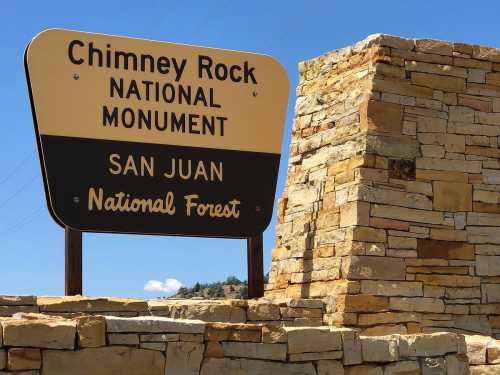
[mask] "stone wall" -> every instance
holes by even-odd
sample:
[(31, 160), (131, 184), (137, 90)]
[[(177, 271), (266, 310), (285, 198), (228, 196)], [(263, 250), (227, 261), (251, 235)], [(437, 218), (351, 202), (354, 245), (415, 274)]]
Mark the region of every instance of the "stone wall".
[(266, 295), (271, 298), (292, 297), (320, 298), (329, 297), (324, 323), (360, 327), (365, 334), (433, 332), (446, 330), (500, 336), (500, 149), (497, 144), (500, 133), (500, 49), (425, 39), (410, 40), (384, 35), (374, 35), (353, 46), (335, 51), (299, 64), (300, 75), (286, 186), (279, 205), (277, 237)]
[(147, 300), (124, 298), (102, 298), (77, 296), (71, 297), (0, 296), (0, 317), (9, 317), (17, 313), (39, 313), (69, 317), (83, 313), (91, 315), (106, 315), (124, 317), (151, 316), (159, 316), (180, 319), (197, 319), (209, 322), (251, 323), (263, 323), (284, 326), (320, 326), (323, 322), (324, 302), (317, 299), (284, 299), (271, 301), (266, 299), (254, 300)]
[[(353, 329), (326, 327), (280, 327), (262, 324), (208, 323), (197, 320), (185, 320), (150, 316), (128, 317), (78, 315), (70, 319), (31, 313), (20, 313), (15, 316), (0, 319), (0, 374), (39, 375), (117, 375), (121, 374), (134, 375), (260, 375), (264, 374), (283, 375), (404, 375), (432, 374), (464, 375), (468, 373), (465, 337), (452, 333), (439, 333), (423, 335), (397, 335), (381, 337), (360, 337)], [(499, 366), (483, 364), (475, 374), (489, 374)], [(489, 357), (494, 363), (499, 361), (499, 345), (496, 352), (490, 351)]]

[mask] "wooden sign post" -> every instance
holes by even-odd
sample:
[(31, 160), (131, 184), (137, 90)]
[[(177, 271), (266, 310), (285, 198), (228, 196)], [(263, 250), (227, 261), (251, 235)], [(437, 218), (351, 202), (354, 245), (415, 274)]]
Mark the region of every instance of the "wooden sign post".
[(82, 284), (82, 232), (65, 227), (65, 295), (81, 295), (83, 291)]
[(81, 293), (81, 265), (81, 232), (95, 232), (231, 238), (249, 238), (249, 293), (253, 296), (262, 295), (262, 234), (272, 218), (289, 90), (288, 77), (283, 67), (270, 56), (251, 53), (57, 29), (51, 29), (38, 34), (29, 44), (25, 53), (25, 66), (48, 207), (53, 219), (66, 230), (67, 274), (66, 293)]

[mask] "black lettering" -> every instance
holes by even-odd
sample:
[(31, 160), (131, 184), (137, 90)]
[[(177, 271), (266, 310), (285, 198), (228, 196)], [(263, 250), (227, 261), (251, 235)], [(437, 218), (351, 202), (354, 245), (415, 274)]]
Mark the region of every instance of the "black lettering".
[(76, 59), (74, 55), (74, 48), (76, 45), (82, 47), (84, 46), (84, 43), (82, 41), (78, 40), (74, 40), (70, 42), (68, 46), (68, 56), (71, 62), (76, 65), (81, 65), (84, 61), (84, 59), (82, 58)]
[(201, 116), (194, 114), (189, 114), (189, 133), (196, 134), (200, 134), (200, 131), (198, 130), (193, 129), (198, 126), (198, 124), (197, 119)]
[(244, 63), (244, 79), (245, 83), (248, 83), (248, 77), (249, 79), (250, 77), (254, 84), (257, 84), (257, 80), (256, 80), (254, 75), (253, 75), (255, 68), (256, 67), (249, 68), (248, 62), (246, 60)]
[(146, 59), (149, 63), (149, 71), (152, 73), (154, 73), (154, 57), (148, 54), (141, 54), (141, 71), (144, 72), (146, 71), (145, 64), (146, 66)]
[(120, 68), (120, 58), (123, 58), (123, 69), (128, 70), (129, 66), (129, 59), (131, 59), (133, 68), (132, 68), (135, 72), (137, 69), (137, 57), (134, 53), (130, 52), (119, 51), (115, 51), (115, 68), (118, 69)]
[(119, 86), (117, 83), (114, 77), (111, 77), (110, 80), (110, 97), (112, 97), (112, 99), (115, 95), (115, 91), (117, 91), (118, 96), (121, 98), (123, 98), (124, 91), (123, 88), (123, 82), (124, 84), (123, 78), (120, 78), (119, 82)]
[(170, 63), (169, 59), (163, 56), (162, 56), (158, 58), (157, 63), (157, 71), (163, 74), (167, 74), (169, 72), (170, 68)]
[(117, 127), (118, 125), (118, 111), (117, 107), (114, 107), (112, 113), (109, 112), (109, 110), (105, 104), (103, 107), (103, 126), (107, 126), (108, 125), (113, 126)]
[(207, 56), (199, 55), (198, 58), (198, 74), (199, 78), (203, 78), (203, 71), (205, 70), (206, 73), (209, 79), (213, 79), (212, 76), (210, 69), (213, 63), (212, 59), (211, 58)]
[[(123, 109), (121, 116), (122, 123), (125, 128), (131, 128), (134, 126), (135, 120), (135, 115), (134, 111), (130, 108), (129, 109), (128, 107)], [(127, 121), (127, 114), (129, 114), (128, 118), (129, 116), (130, 121)]]
[(240, 71), (241, 73), (241, 67), (238, 65), (232, 65), (230, 69), (230, 76), (232, 81), (235, 82), (240, 82), (242, 79), (241, 75), (236, 75), (235, 71)]
[(171, 114), (171, 126), (172, 132), (173, 132), (175, 128), (178, 132), (182, 131), (184, 134), (185, 130), (185, 114), (183, 113), (177, 118), (175, 113), (173, 111)]
[(98, 66), (101, 67), (103, 66), (103, 57), (102, 52), (100, 49), (96, 48), (93, 47), (93, 42), (91, 42), (89, 43), (88, 58), (88, 64), (91, 66), (93, 66), (93, 62), (94, 54), (98, 53), (97, 54), (98, 58)]
[(215, 75), (217, 79), (222, 80), (226, 80), (228, 75), (228, 70), (225, 64), (219, 63), (221, 64), (217, 64), (215, 68)]

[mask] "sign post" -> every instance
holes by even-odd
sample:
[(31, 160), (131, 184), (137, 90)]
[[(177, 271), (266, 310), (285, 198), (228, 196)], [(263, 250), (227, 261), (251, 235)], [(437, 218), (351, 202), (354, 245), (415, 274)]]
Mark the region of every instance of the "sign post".
[(258, 235), (247, 239), (247, 248), (248, 290), (248, 298), (258, 298), (264, 296), (264, 284), (263, 261), (263, 238), (262, 233)]
[[(72, 252), (71, 240), (79, 232), (94, 232), (234, 238), (249, 238), (250, 278), (257, 285), (262, 277), (255, 273), (261, 266), (257, 241), (271, 220), (276, 188), (289, 89), (287, 73), (275, 59), (265, 55), (57, 29), (51, 29), (38, 34), (29, 44), (25, 53), (25, 65), (48, 207), (53, 219), (66, 230), (67, 254)], [(67, 280), (67, 291), (81, 291), (81, 286)], [(78, 262), (67, 262), (68, 270)]]
[(82, 232), (69, 228), (65, 228), (65, 295), (82, 295)]

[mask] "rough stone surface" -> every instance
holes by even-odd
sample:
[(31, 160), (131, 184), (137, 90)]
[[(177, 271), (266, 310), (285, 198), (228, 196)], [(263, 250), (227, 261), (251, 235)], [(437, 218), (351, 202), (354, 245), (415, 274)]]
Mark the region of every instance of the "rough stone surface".
[(165, 375), (190, 375), (199, 374), (201, 364), (203, 357), (204, 345), (202, 344), (190, 342), (173, 342), (168, 344), (166, 354)]
[(43, 375), (59, 375), (63, 374), (82, 375), (100, 375), (123, 374), (146, 375), (165, 375), (165, 358), (164, 354), (158, 351), (115, 346), (116, 347), (92, 348), (88, 348), (77, 351), (70, 351), (48, 350), (43, 351)]

